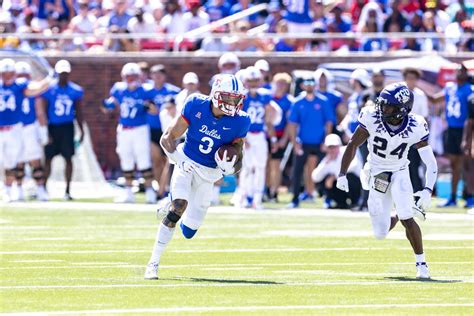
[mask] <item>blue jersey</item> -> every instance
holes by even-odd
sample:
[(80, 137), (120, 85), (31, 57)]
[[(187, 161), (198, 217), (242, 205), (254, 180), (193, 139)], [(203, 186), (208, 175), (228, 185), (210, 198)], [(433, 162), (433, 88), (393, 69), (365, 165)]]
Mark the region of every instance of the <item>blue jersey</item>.
[(17, 79), (14, 83), (8, 86), (0, 82), (0, 126), (4, 126), (13, 125), (21, 122), (21, 107), (24, 97), (25, 99), (24, 92), (28, 84), (27, 80), (23, 79)]
[(247, 114), (241, 111), (234, 116), (224, 116), (220, 118), (216, 118), (212, 112), (212, 102), (210, 97), (199, 94), (192, 94), (187, 100), (182, 111), (181, 116), (189, 123), (183, 150), (187, 157), (200, 164), (214, 169), (217, 165), (214, 159), (215, 152), (222, 146), (226, 144), (231, 144), (234, 140), (245, 137), (250, 127), (250, 120)]
[(330, 107), (333, 112), (333, 123), (336, 124), (337, 118), (337, 107), (343, 100), (343, 96), (341, 92), (334, 90), (330, 90), (332, 91), (327, 91), (321, 92), (323, 91), (317, 91), (320, 93), (325, 96), (328, 100)]
[(24, 125), (28, 125), (33, 123), (36, 121), (35, 102), (35, 97), (25, 97), (23, 100), (21, 109), (22, 109), (21, 121)]
[(81, 100), (83, 97), (83, 88), (73, 82), (69, 82), (64, 86), (60, 86), (56, 80), (42, 96), (47, 102), (47, 109), (48, 123), (53, 125), (69, 123), (73, 123), (75, 116), (75, 102)]
[(287, 15), (286, 13), (285, 19), (291, 22), (296, 23), (307, 24), (312, 23), (312, 19), (310, 15), (310, 0), (287, 0), (283, 2), (286, 4)]
[(282, 97), (278, 98), (274, 96), (272, 100), (276, 103), (278, 104), (282, 111), (282, 117), (281, 122), (274, 126), (277, 136), (281, 136), (287, 124), (289, 110), (290, 110), (292, 105), (294, 101), (294, 99), (291, 95), (287, 94)]
[(260, 88), (257, 92), (255, 96), (250, 95), (248, 92), (244, 100), (243, 109), (249, 116), (251, 121), (250, 132), (263, 132), (265, 129), (265, 108), (267, 104), (271, 102), (272, 98), (270, 91)]
[(135, 127), (145, 125), (147, 124), (147, 110), (144, 105), (145, 101), (152, 100), (151, 90), (144, 86), (139, 86), (133, 90), (129, 90), (125, 82), (116, 82), (110, 91), (110, 95), (115, 98), (120, 106), (120, 116), (119, 123), (125, 127)]
[(467, 118), (468, 110), (468, 99), (470, 95), (474, 93), (474, 86), (468, 83), (461, 86), (453, 83), (447, 83), (445, 89), (444, 88), (446, 105), (445, 107), (446, 119), (449, 127), (462, 128)]
[[(151, 97), (153, 102), (158, 108), (158, 114), (147, 114), (147, 121), (151, 129), (161, 129), (161, 125), (159, 115), (159, 110), (163, 103), (165, 97), (169, 95), (176, 95), (180, 90), (179, 88), (169, 83), (165, 83), (160, 89), (156, 89), (152, 84), (149, 88)], [(148, 90), (148, 86), (147, 87)]]
[(298, 136), (302, 144), (322, 144), (325, 136), (325, 124), (329, 121), (333, 122), (332, 113), (327, 98), (320, 94), (316, 94), (315, 98), (311, 101), (307, 100), (304, 95), (296, 100), (290, 111), (289, 121), (298, 125), (299, 127)]
[(215, 4), (213, 0), (209, 0), (205, 5), (205, 11), (208, 13), (210, 21), (211, 22), (219, 20), (228, 16), (230, 11), (230, 7), (228, 3), (225, 2), (221, 5), (219, 5)]

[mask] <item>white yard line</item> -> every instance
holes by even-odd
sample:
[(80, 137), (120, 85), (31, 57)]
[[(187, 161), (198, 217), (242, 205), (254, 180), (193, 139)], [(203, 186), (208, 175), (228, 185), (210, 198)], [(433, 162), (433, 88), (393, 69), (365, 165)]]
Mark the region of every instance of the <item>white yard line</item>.
[(64, 260), (47, 259), (43, 260), (13, 260), (9, 262), (18, 263), (36, 263), (53, 262), (64, 262)]
[[(147, 284), (103, 284), (81, 285), (26, 285), (0, 286), (0, 290), (40, 290), (63, 289), (99, 289), (122, 288), (152, 288), (201, 287), (244, 287), (267, 286), (303, 287), (334, 286), (347, 286), (354, 285), (367, 286), (391, 284), (401, 284), (412, 287), (414, 282), (398, 281), (342, 281), (304, 282), (296, 282), (290, 283), (278, 282), (272, 283), (271, 279), (252, 279), (248, 277), (237, 277), (230, 279), (219, 280), (207, 282), (182, 283), (164, 284), (160, 284), (159, 281), (151, 281)], [(463, 283), (473, 283), (474, 280), (467, 279), (469, 280), (462, 280)], [(420, 283), (431, 281), (419, 281)], [(239, 284), (239, 280), (243, 280)]]
[[(122, 204), (118, 203), (70, 202), (50, 202), (46, 203), (38, 202), (16, 203), (3, 204), (2, 208), (37, 209), (43, 209), (46, 207), (51, 210), (70, 211), (105, 211), (128, 212), (144, 212), (154, 214), (156, 210), (156, 206), (143, 204)], [(218, 206), (209, 208), (209, 213), (222, 214), (229, 214), (236, 215), (240, 218), (247, 218), (252, 215), (277, 216), (288, 213), (288, 209), (259, 211), (244, 209), (239, 209), (228, 206)], [(338, 217), (361, 218), (365, 218), (369, 216), (367, 212), (352, 212), (348, 210), (334, 210), (312, 209), (298, 209), (291, 210), (291, 214), (301, 216), (315, 216)], [(427, 220), (435, 219), (438, 220), (474, 220), (474, 216), (468, 214), (438, 213), (428, 213)]]
[(37, 312), (15, 313), (3, 314), (6, 315), (26, 315), (30, 316), (43, 315), (67, 315), (90, 314), (111, 314), (162, 313), (172, 313), (195, 312), (201, 313), (206, 312), (245, 312), (268, 311), (276, 311), (311, 310), (334, 309), (348, 310), (369, 309), (385, 309), (394, 308), (398, 309), (415, 308), (451, 307), (472, 307), (474, 304), (470, 303), (455, 303), (399, 304), (388, 304), (365, 304), (343, 305), (301, 305), (279, 306), (223, 306), (187, 307), (153, 308), (121, 309), (92, 310), (70, 311), (51, 311)]
[[(258, 270), (263, 269), (266, 267), (306, 267), (319, 266), (323, 267), (354, 266), (385, 265), (389, 266), (398, 265), (414, 265), (414, 262), (360, 262), (336, 263), (330, 262), (332, 263), (264, 263), (242, 264), (196, 264), (174, 265), (160, 265), (160, 269), (178, 269), (201, 268), (204, 270)], [(145, 264), (131, 264), (120, 262), (122, 263), (94, 263), (71, 263), (71, 265), (51, 266), (20, 266), (0, 267), (0, 270), (11, 270), (62, 269), (99, 269), (110, 268), (112, 269), (145, 268)], [(439, 262), (431, 262), (430, 260), (429, 265), (470, 265), (473, 263), (469, 261)], [(64, 262), (64, 260), (21, 260), (19, 261), (9, 261), (12, 262), (26, 263), (45, 262)], [(304, 270), (291, 270), (294, 272), (306, 271)]]

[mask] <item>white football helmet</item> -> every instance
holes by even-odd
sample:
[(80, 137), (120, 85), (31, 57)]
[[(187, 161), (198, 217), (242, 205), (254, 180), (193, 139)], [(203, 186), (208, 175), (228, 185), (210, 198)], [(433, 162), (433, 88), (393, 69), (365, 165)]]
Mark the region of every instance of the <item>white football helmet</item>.
[(226, 74), (220, 74), (214, 81), (211, 91), (210, 95), (212, 99), (213, 106), (219, 109), (229, 116), (234, 116), (242, 109), (243, 105), (243, 101), (245, 97), (245, 89), (242, 82), (234, 75)]
[(9, 58), (6, 58), (0, 61), (0, 73), (11, 72), (15, 72), (15, 62), (13, 59)]
[(138, 86), (140, 81), (141, 71), (140, 66), (136, 63), (128, 63), (123, 66), (123, 67), (121, 71), (121, 76), (123, 81), (127, 83), (128, 86), (132, 86), (134, 87)]
[(229, 52), (228, 53), (224, 53), (219, 59), (218, 63), (218, 67), (222, 75), (223, 74), (234, 74), (238, 71), (240, 70), (241, 64), (240, 60), (236, 54)]
[(20, 61), (15, 64), (16, 75), (30, 75), (32, 74), (32, 70), (30, 64), (27, 64), (29, 63), (22, 61)]

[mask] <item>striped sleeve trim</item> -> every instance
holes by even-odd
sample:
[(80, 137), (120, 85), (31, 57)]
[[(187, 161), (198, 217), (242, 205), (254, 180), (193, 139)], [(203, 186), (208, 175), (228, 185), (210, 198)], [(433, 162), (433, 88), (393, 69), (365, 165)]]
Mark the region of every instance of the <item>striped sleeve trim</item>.
[(429, 137), (429, 132), (428, 134), (421, 138), (421, 141), (427, 141)]

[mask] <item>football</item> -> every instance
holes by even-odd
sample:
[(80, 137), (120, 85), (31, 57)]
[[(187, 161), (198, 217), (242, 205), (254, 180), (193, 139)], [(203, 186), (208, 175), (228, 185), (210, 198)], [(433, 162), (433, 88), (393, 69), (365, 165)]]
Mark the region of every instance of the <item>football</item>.
[(234, 146), (230, 145), (222, 145), (218, 150), (218, 154), (221, 159), (223, 159), (224, 155), (224, 153), (227, 149), (227, 161), (231, 161), (232, 160), (234, 156), (238, 155), (238, 151), (237, 150)]

